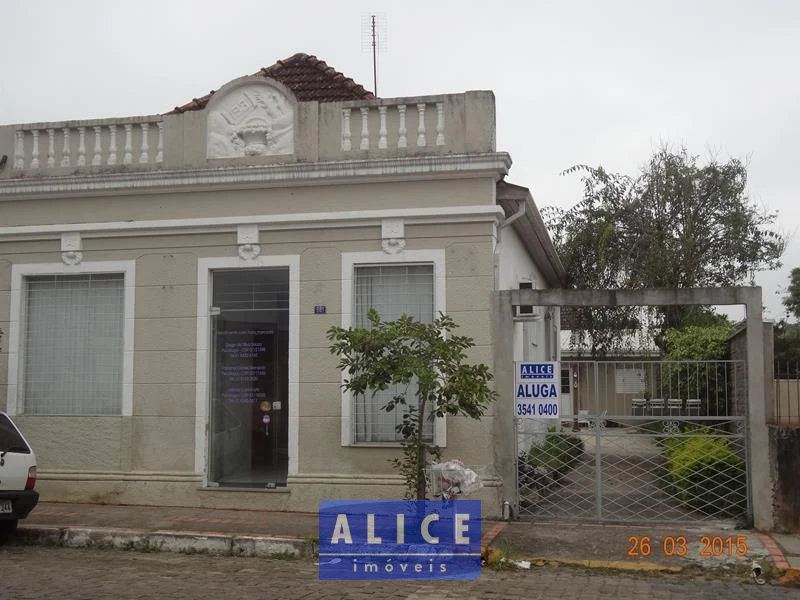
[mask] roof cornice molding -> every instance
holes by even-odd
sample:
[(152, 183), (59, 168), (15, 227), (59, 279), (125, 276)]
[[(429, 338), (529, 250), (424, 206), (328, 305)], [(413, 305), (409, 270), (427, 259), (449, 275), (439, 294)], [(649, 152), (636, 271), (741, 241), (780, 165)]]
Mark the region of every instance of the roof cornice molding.
[(357, 183), (379, 181), (448, 178), (463, 176), (492, 176), (498, 179), (507, 173), (511, 165), (510, 154), (503, 152), (496, 153), (460, 154), (405, 158), (396, 158), (305, 163), (288, 163), (269, 165), (142, 171), (119, 173), (73, 175), (19, 179), (0, 180), (0, 201), (40, 197), (67, 197), (110, 194), (127, 194), (172, 191), (187, 192), (208, 189), (242, 189), (258, 187), (279, 187)]
[(499, 223), (503, 218), (503, 210), (499, 205), (457, 206), (402, 209), (384, 209), (353, 211), (234, 216), (220, 217), (203, 217), (176, 219), (54, 224), (0, 227), (0, 242), (12, 241), (57, 239), (64, 233), (75, 233), (83, 237), (119, 237), (149, 235), (182, 235), (236, 230), (240, 225), (255, 225), (262, 231), (343, 227), (379, 226), (383, 220), (401, 218), (408, 225), (467, 223), (474, 222)]
[(525, 212), (522, 218), (514, 222), (512, 226), (518, 234), (532, 257), (543, 257), (544, 261), (540, 262), (539, 258), (535, 259), (540, 266), (545, 266), (544, 277), (552, 287), (565, 287), (567, 282), (567, 273), (559, 257), (546, 226), (531, 193), (528, 188), (503, 181), (499, 181), (496, 186), (496, 195), (498, 203), (502, 205), (516, 204), (513, 210), (517, 209), (521, 203), (525, 205)]

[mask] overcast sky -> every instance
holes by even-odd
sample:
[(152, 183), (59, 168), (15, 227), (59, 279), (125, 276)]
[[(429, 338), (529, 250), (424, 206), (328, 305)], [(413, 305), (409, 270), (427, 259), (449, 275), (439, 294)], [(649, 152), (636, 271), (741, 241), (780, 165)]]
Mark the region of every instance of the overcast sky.
[(111, 0), (50, 1), (8, 0), (0, 3), (0, 49), (6, 60), (0, 73), (0, 124), (160, 113), (298, 51), (316, 55), (371, 90), (372, 56), (362, 50), (362, 15), (373, 11), (386, 17), (386, 38), (379, 65), (378, 92), (382, 98), (488, 89), (497, 95), (497, 148), (511, 153), (514, 163), (508, 180), (531, 188), (538, 205), (572, 205), (581, 198), (578, 178), (558, 175), (575, 163), (600, 164), (613, 171), (634, 173), (661, 141), (686, 144), (693, 153), (717, 152), (721, 157), (734, 156), (749, 160), (751, 198), (780, 214), (782, 231), (791, 236), (783, 270), (759, 276), (770, 317), (782, 316), (777, 290), (786, 284), (790, 267), (800, 266), (795, 183), (800, 135), (800, 1), (674, 0), (670, 2), (603, 0), (492, 2), (456, 1), (352, 2), (347, 0), (298, 2), (177, 0), (122, 2)]

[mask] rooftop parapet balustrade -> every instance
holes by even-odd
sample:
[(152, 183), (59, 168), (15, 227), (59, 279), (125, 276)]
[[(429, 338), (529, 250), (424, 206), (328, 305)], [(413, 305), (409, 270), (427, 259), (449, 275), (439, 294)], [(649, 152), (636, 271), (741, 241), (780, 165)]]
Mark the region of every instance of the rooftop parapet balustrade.
[(61, 174), (82, 168), (113, 167), (131, 165), (143, 165), (155, 167), (163, 163), (164, 149), (164, 122), (161, 116), (153, 116), (116, 119), (38, 123), (14, 126), (13, 170), (16, 175), (42, 173)]
[(247, 77), (232, 81), (213, 95), (204, 109), (182, 113), (93, 120), (52, 122), (0, 126), (0, 159), (7, 154), (6, 163), (0, 165), (0, 179), (92, 175), (121, 172), (215, 168), (238, 166), (373, 160), (444, 155), (495, 153), (495, 109), (493, 93), (480, 91), (431, 96), (327, 102), (297, 102), (291, 92), (279, 83), (260, 77)]

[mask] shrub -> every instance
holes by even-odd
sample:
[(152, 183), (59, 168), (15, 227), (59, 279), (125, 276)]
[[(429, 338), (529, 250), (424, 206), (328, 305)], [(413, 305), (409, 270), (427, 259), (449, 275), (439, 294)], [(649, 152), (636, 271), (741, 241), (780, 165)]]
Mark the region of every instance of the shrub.
[(720, 433), (708, 427), (691, 423), (681, 423), (679, 427), (681, 433), (677, 435), (666, 435), (657, 437), (656, 441), (664, 450), (664, 455), (668, 458), (673, 451), (680, 447), (690, 439), (688, 436), (706, 436)]
[(739, 514), (745, 511), (745, 466), (743, 461), (734, 451), (727, 440), (723, 438), (713, 438), (700, 435), (692, 435), (681, 438), (670, 438), (663, 441), (664, 454), (667, 460), (669, 479), (677, 497), (687, 507), (701, 511), (707, 514)]
[(554, 478), (564, 475), (578, 462), (584, 450), (584, 445), (582, 440), (576, 436), (562, 433), (548, 432), (541, 444), (533, 444), (528, 453), (528, 464), (532, 467), (542, 467), (551, 473)]

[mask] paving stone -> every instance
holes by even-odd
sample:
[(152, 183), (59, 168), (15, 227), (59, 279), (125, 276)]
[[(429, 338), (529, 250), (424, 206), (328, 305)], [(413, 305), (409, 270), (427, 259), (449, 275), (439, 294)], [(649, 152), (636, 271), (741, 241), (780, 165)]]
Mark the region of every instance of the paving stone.
[(313, 600), (327, 599), (354, 600), (369, 597), (378, 600), (400, 599), (433, 600), (485, 598), (534, 599), (570, 598), (622, 600), (688, 598), (750, 599), (756, 597), (768, 599), (798, 597), (798, 591), (769, 585), (758, 587), (748, 582), (729, 580), (695, 580), (672, 575), (655, 576), (628, 574), (591, 573), (559, 567), (548, 567), (516, 572), (484, 570), (479, 580), (464, 582), (400, 582), (396, 581), (344, 582), (319, 581), (316, 566), (309, 560), (285, 560), (162, 553), (144, 553), (108, 550), (11, 546), (0, 548), (0, 600), (51, 598), (69, 600), (111, 598), (126, 600), (137, 598), (158, 598), (162, 600), (197, 600), (201, 598), (227, 598), (233, 593), (237, 600)]
[(800, 535), (780, 534), (771, 534), (771, 536), (779, 546), (783, 549), (786, 554), (800, 556)]

